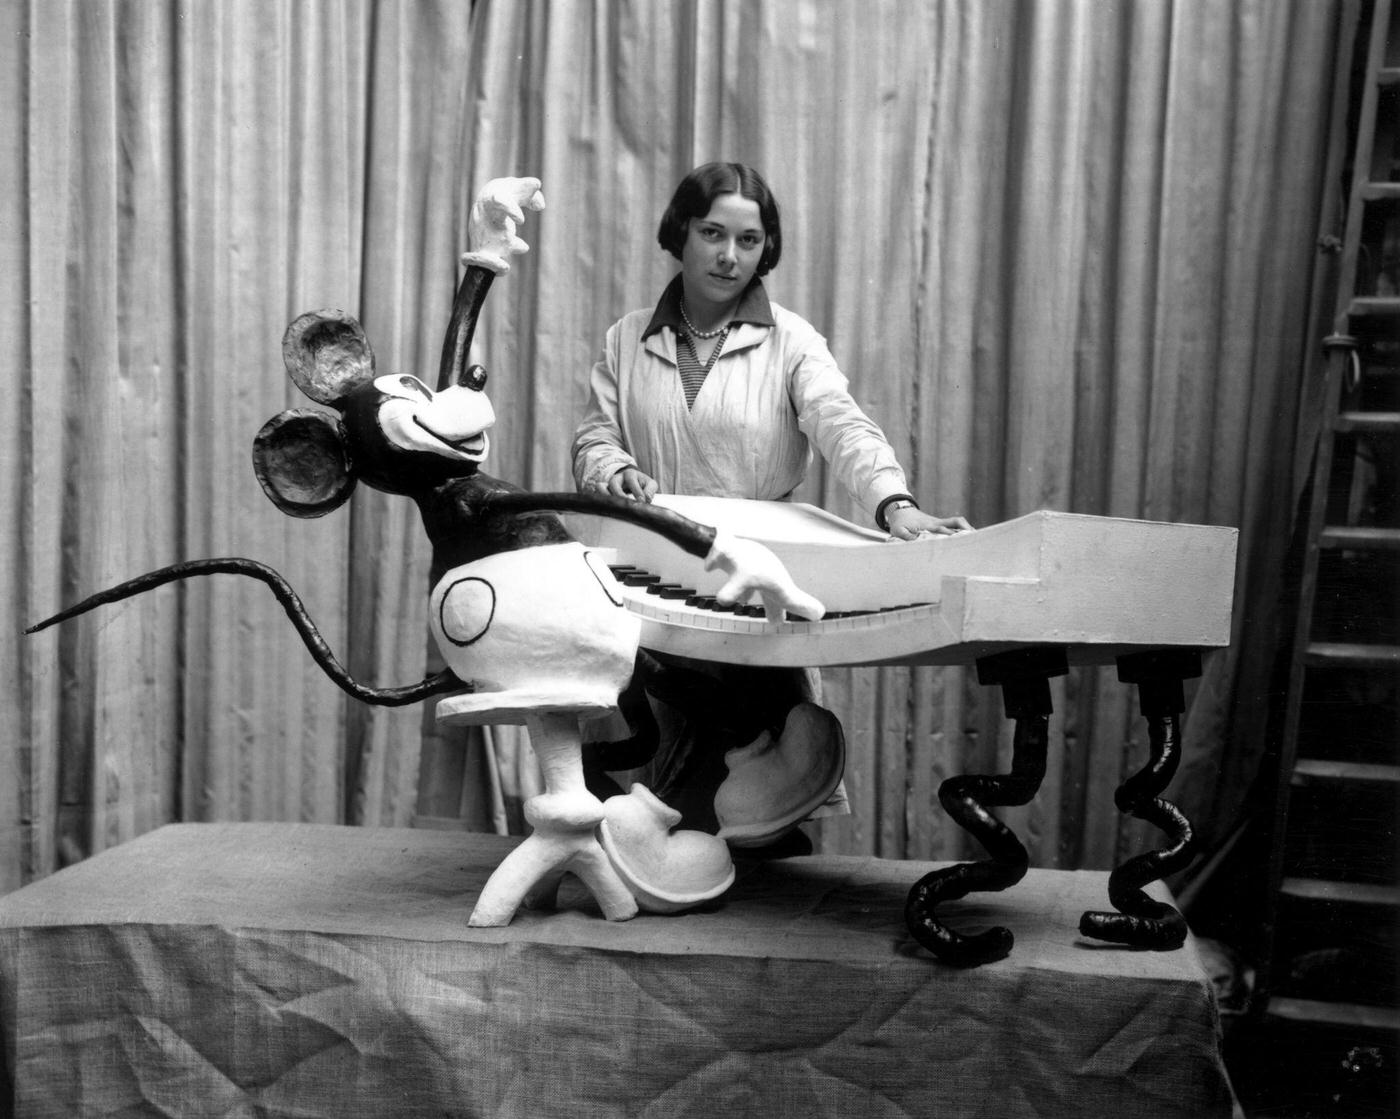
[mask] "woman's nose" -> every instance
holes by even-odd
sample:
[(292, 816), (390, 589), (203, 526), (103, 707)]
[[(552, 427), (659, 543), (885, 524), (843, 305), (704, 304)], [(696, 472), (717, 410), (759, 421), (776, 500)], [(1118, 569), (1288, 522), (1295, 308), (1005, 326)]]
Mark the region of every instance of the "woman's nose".
[(736, 259), (735, 250), (733, 242), (722, 242), (719, 247), (719, 260), (726, 263)]

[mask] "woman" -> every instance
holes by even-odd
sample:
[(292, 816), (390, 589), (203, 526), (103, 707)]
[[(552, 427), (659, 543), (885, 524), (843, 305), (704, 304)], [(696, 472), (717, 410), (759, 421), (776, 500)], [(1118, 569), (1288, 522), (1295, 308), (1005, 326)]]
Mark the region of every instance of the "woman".
[[(964, 517), (935, 517), (920, 509), (884, 433), (857, 406), (823, 338), (800, 316), (769, 301), (762, 280), (781, 259), (782, 237), (777, 203), (760, 173), (741, 163), (707, 163), (682, 180), (660, 222), (658, 244), (681, 263), (654, 309), (634, 310), (608, 329), (602, 357), (591, 373), (589, 404), (572, 446), (577, 488), (649, 502), (657, 492), (783, 501), (803, 481), (814, 445), (836, 476), (878, 527), (900, 540), (970, 529)], [(686, 813), (690, 826), (706, 826), (715, 788), (725, 777), (721, 750), (747, 743), (755, 726), (780, 742), (793, 706), (815, 702), (820, 676), (813, 671), (702, 666), (686, 665), (721, 683), (731, 726), (717, 727), (714, 702), (696, 703), (670, 737), (682, 739), (653, 762), (653, 790)], [(792, 733), (810, 734), (818, 720), (805, 719)]]

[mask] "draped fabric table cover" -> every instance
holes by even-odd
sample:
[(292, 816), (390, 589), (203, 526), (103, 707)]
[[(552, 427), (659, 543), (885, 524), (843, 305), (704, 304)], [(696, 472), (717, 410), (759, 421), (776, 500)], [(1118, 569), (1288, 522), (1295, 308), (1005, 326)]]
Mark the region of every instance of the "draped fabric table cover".
[(411, 1116), (802, 1116), (1188, 1117), (1229, 1116), (1233, 1101), (1220, 1057), (1218, 1012), (1194, 943), (1165, 954), (1090, 943), (1076, 933), (1081, 910), (1106, 908), (1106, 873), (1031, 870), (1019, 886), (944, 906), (950, 925), (1006, 924), (1018, 938), (1010, 958), (969, 972), (941, 966), (916, 947), (902, 925), (907, 889), (935, 864), (823, 855), (741, 865), (735, 888), (703, 912), (608, 923), (567, 880), (557, 910), (521, 912), (508, 928), (468, 929), (466, 919), (486, 877), (517, 839), (475, 834), (297, 824), (170, 824), (0, 899), (0, 988), (6, 1097), (20, 1117), (101, 1115), (402, 1117)]

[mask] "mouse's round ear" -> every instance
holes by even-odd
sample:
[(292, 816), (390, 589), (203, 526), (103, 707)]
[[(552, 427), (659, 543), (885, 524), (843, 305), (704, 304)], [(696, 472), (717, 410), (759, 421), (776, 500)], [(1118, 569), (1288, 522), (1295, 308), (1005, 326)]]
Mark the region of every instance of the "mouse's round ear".
[(340, 310), (324, 309), (303, 314), (288, 325), (283, 338), (283, 355), (287, 371), (298, 388), (315, 402), (335, 406), (356, 386), (374, 379), (374, 356), (360, 323), (353, 317)]
[(309, 518), (325, 515), (344, 503), (354, 489), (355, 481), (339, 422), (326, 413), (309, 409), (289, 409), (270, 419), (255, 436), (253, 448), (254, 471), (268, 497), (284, 512), (293, 516)]

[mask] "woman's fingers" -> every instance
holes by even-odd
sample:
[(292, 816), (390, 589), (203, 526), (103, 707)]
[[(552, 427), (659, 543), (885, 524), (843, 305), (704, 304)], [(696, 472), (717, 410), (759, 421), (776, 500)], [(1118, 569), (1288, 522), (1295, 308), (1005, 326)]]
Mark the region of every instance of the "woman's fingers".
[(889, 532), (894, 538), (905, 541), (913, 540), (925, 535), (950, 535), (973, 530), (970, 524), (962, 515), (943, 518), (932, 516), (914, 508), (903, 508), (892, 513), (888, 519)]
[(657, 483), (647, 475), (632, 467), (626, 467), (614, 473), (607, 481), (607, 492), (614, 496), (649, 503), (657, 491)]

